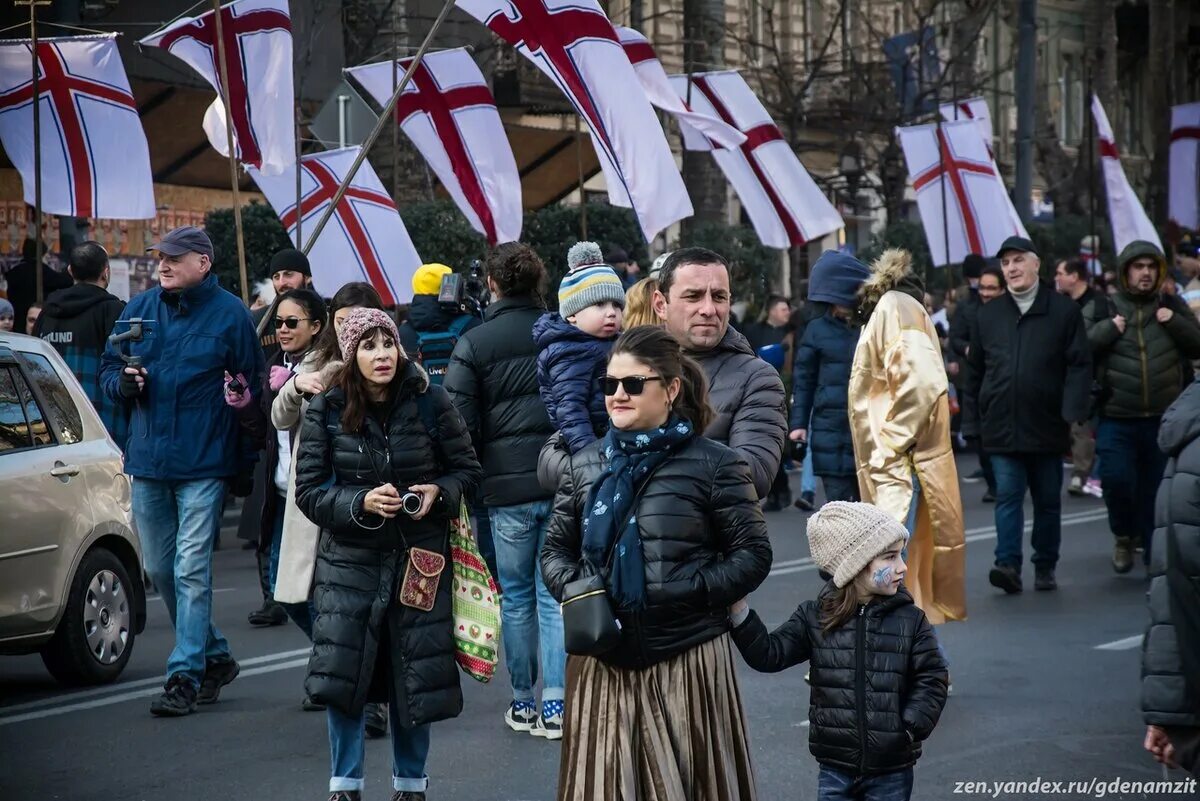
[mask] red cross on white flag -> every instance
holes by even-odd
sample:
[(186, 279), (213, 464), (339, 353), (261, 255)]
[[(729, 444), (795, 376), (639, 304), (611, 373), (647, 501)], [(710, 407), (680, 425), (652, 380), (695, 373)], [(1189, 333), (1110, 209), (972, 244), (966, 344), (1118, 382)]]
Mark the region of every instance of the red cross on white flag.
[(1092, 110), (1096, 124), (1097, 146), (1104, 176), (1110, 221), (1113, 233), (1114, 247), (1118, 254), (1131, 242), (1139, 240), (1149, 241), (1162, 249), (1160, 238), (1128, 180), (1120, 161), (1120, 156), (1108, 118), (1097, 96), (1092, 96)]
[[(396, 119), (475, 230), (484, 235), (491, 246), (520, 239), (523, 216), (520, 179), (515, 159), (492, 94), (482, 73), (465, 48), (427, 53), (396, 104)], [(353, 67), (345, 71), (380, 105), (385, 107), (393, 92), (394, 74), (401, 74), (410, 66), (412, 58), (397, 61), (394, 73), (392, 61)]]
[[(990, 114), (986, 101), (981, 97), (974, 97), (969, 99), (940, 104), (939, 108), (943, 119), (947, 121), (974, 120), (984, 141), (997, 178), (1003, 183), (1003, 177), (996, 162), (993, 147), (994, 137)], [(1010, 201), (1011, 221), (1020, 236), (1028, 238), (1028, 234), (1013, 204)]]
[(896, 132), (908, 166), (910, 176), (934, 265), (944, 265), (961, 262), (969, 253), (993, 256), (1007, 237), (1022, 233), (1013, 222), (1012, 204), (1004, 185), (996, 174), (993, 162), (974, 120), (961, 120), (957, 122), (897, 128)]
[(660, 124), (615, 33), (612, 25), (596, 0), (457, 0), (458, 7), (477, 19), (529, 59), (561, 89), (590, 130), (597, 155), (610, 186), (610, 194), (627, 195), (648, 241), (674, 222), (693, 215), (693, 209), (682, 178)]
[[(369, 163), (363, 161), (337, 208), (308, 254), (312, 268), (314, 285), (321, 296), (330, 297), (347, 282), (366, 281), (378, 291), (385, 305), (408, 303), (412, 299), (411, 278), (422, 263), (392, 200)], [(303, 231), (312, 231), (361, 149), (355, 146), (342, 149), (307, 155), (302, 158), (300, 218), (304, 221)], [(248, 167), (250, 174), (277, 214), (298, 248), (304, 245), (296, 238), (296, 175), (291, 169), (272, 177)]]
[[(113, 35), (43, 39), (38, 42), (42, 212), (88, 218), (143, 219), (156, 217), (148, 145)], [(22, 179), (25, 203), (34, 204), (34, 137), (30, 40), (0, 42), (0, 142)]]
[[(767, 111), (738, 72), (693, 73), (690, 91), (692, 109), (720, 120), (744, 133), (746, 140), (736, 149), (714, 148), (712, 143), (689, 126), (681, 126), (690, 149), (708, 149), (735, 190), (760, 240), (767, 246), (782, 249), (805, 243), (844, 227), (844, 223), (838, 212), (814, 182), (787, 142)], [(670, 76), (672, 86), (680, 97), (686, 97), (689, 91), (687, 75)]]
[[(229, 86), (229, 96), (234, 142), (238, 158), (244, 165), (256, 167), (264, 174), (277, 174), (295, 164), (294, 104), (291, 24), (287, 0), (236, 0), (221, 8), (221, 24)], [(220, 94), (221, 86), (214, 11), (192, 18), (186, 17), (141, 40), (140, 44), (165, 49), (191, 66)], [(220, 95), (206, 112), (202, 126), (212, 146), (223, 155), (228, 156), (224, 106)]]
[(1169, 218), (1181, 227), (1194, 231), (1200, 231), (1200, 102), (1172, 107), (1169, 159)]

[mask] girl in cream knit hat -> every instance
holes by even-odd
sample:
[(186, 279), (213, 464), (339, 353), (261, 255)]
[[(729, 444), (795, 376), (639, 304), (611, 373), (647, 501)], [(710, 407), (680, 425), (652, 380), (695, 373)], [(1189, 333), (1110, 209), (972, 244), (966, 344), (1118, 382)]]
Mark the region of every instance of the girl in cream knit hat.
[(902, 584), (907, 570), (902, 554), (909, 534), (893, 517), (867, 503), (829, 502), (810, 518), (806, 529), (814, 562), (832, 576), (816, 599), (804, 601), (787, 622), (771, 633), (743, 599), (731, 608), (734, 641), (748, 664), (759, 672), (775, 672), (810, 661), (809, 747), (820, 766), (818, 800), (825, 801), (874, 798), (909, 799), (912, 793), (913, 768), (947, 700), (947, 669), (931, 625)]

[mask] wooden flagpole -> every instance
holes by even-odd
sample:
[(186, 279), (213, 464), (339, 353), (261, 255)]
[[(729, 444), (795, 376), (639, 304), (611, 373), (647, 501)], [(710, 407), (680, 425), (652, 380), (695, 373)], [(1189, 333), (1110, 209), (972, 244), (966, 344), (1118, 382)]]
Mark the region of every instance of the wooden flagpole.
[(220, 93), (223, 102), (226, 128), (230, 175), (241, 292), (244, 303), (249, 306), (249, 288), (240, 204), (239, 185), (237, 170), (237, 156), (235, 152), (230, 103), (227, 61), (222, 26), (220, 0), (212, 0), (220, 77), (222, 89)]
[(415, 70), (421, 65), (426, 52), (440, 28), (455, 5), (455, 0), (447, 0), (399, 83), (391, 98), (381, 112), (375, 127), (361, 146), (360, 152), (342, 180), (336, 192), (317, 223), (302, 251), (307, 255), (343, 198), (357, 171), (387, 124), (395, 124), (393, 117), (395, 106), (399, 97), (410, 81)]
[[(44, 278), (42, 268), (42, 206), (40, 136), (40, 105), (38, 41), (36, 10), (38, 5), (50, 5), (51, 0), (17, 0), (14, 5), (28, 5), (30, 10), (30, 27), (32, 66), (32, 98), (34, 169), (34, 213), (33, 226), (35, 243), (35, 262), (33, 266), (36, 277), (36, 303), (40, 305), (44, 299)], [(16, 330), (21, 331), (25, 321), (14, 321)]]

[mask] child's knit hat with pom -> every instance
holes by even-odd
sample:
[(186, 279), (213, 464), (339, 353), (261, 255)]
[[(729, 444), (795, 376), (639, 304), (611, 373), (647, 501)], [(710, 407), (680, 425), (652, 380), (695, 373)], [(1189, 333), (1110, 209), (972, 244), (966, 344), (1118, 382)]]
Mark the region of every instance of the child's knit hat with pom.
[(625, 293), (622, 282), (613, 268), (604, 262), (600, 247), (594, 242), (578, 242), (570, 248), (567, 258), (568, 270), (559, 287), (559, 310), (562, 318), (569, 318), (589, 306), (611, 300), (624, 309)]

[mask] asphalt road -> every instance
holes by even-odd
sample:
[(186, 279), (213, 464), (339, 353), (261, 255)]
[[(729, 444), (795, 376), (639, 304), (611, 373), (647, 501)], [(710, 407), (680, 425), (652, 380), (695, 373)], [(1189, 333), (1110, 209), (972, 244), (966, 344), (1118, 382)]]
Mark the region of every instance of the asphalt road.
[[(981, 503), (982, 484), (965, 484), (969, 620), (938, 629), (951, 660), (954, 694), (917, 767), (914, 799), (964, 798), (962, 781), (988, 781), (987, 797), (1041, 799), (1042, 795), (991, 789), (991, 781), (1162, 780), (1163, 772), (1143, 751), (1139, 704), (1140, 636), (1146, 620), (1143, 570), (1117, 577), (1109, 567), (1110, 539), (1099, 500), (1065, 498), (1059, 592), (1004, 596), (986, 583), (995, 539), (991, 507)], [(39, 801), (183, 801), (232, 798), (290, 801), (327, 798), (328, 752), (324, 715), (300, 710), (307, 641), (293, 626), (253, 630), (245, 620), (259, 600), (253, 560), (226, 529), (226, 548), (215, 555), (215, 616), (243, 667), (241, 677), (223, 691), (220, 702), (184, 719), (154, 719), (148, 713), (173, 639), (161, 601), (151, 601), (149, 625), (118, 685), (74, 691), (57, 688), (37, 657), (0, 658), (0, 799)], [(435, 725), (429, 767), (431, 800), (552, 801), (554, 794), (560, 745), (508, 731), (501, 718), (509, 698), (504, 675), (485, 687), (463, 677), (467, 705), (461, 718)], [(807, 750), (807, 691), (802, 668), (767, 677), (743, 668), (739, 676), (750, 723), (760, 800), (815, 798), (817, 766)], [(821, 583), (808, 557), (803, 513), (790, 510), (769, 516), (775, 563), (771, 576), (751, 601), (770, 626), (784, 621), (800, 600), (814, 597)], [(390, 759), (386, 741), (368, 741), (366, 799), (390, 798)], [(1174, 798), (1178, 795), (1115, 792), (1108, 798)], [(1032, 586), (1032, 569), (1026, 564), (1026, 587)]]

